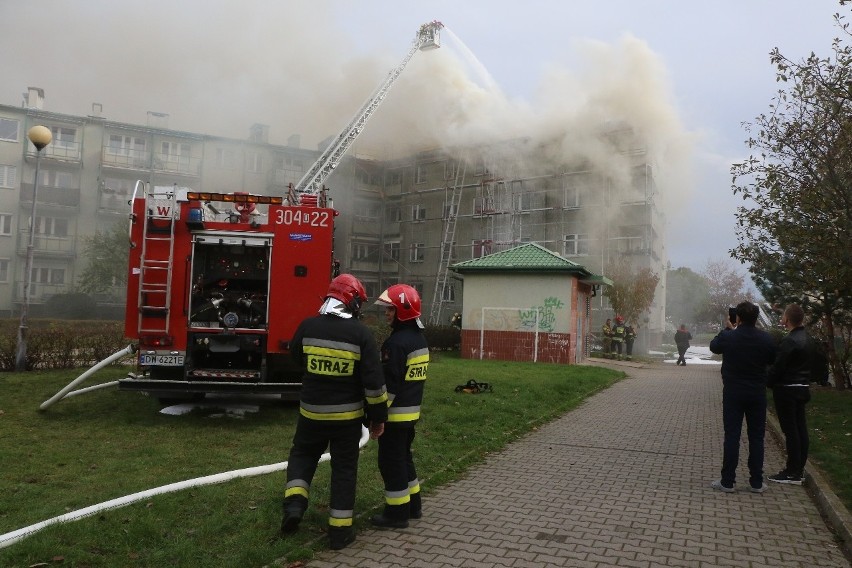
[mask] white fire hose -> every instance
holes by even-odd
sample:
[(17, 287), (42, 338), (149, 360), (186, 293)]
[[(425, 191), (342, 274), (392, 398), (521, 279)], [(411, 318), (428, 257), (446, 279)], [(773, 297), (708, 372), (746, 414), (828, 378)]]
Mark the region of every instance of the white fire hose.
[[(260, 475), (271, 473), (287, 469), (288, 461), (273, 464), (253, 467), (215, 474), (174, 483), (121, 497), (52, 518), (8, 533), (0, 535), (0, 548), (4, 548), (29, 536), (51, 525), (78, 520), (95, 514), (101, 511), (119, 508), (154, 496), (190, 488), (221, 483), (235, 479)], [(367, 428), (362, 426), (362, 434), (359, 444), (359, 448), (363, 448), (369, 440), (369, 432)], [(330, 460), (330, 453), (323, 453), (318, 463)]]
[(73, 392), (69, 392), (73, 388), (85, 380), (95, 372), (100, 369), (123, 357), (134, 353), (137, 349), (135, 345), (131, 344), (125, 348), (115, 353), (92, 367), (57, 393), (51, 398), (40, 405), (40, 410), (45, 410), (63, 398), (67, 397), (74, 396), (98, 389), (117, 385), (119, 381), (114, 381), (77, 390)]

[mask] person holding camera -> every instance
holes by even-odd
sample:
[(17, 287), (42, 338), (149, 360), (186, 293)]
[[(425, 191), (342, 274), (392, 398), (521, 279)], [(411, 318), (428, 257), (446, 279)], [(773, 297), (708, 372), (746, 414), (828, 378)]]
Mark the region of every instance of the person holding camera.
[(809, 445), (809, 439), (806, 421), (805, 406), (811, 397), (809, 387), (813, 362), (816, 356), (816, 346), (803, 327), (804, 311), (799, 305), (791, 304), (784, 311), (781, 322), (789, 332), (780, 342), (777, 357), (769, 372), (767, 386), (772, 389), (776, 414), (785, 438), (787, 456), (786, 467), (776, 474), (768, 476), (769, 480), (777, 483), (801, 485), (804, 477), (804, 467), (807, 460)]
[(750, 476), (750, 491), (760, 493), (767, 489), (763, 475), (767, 398), (766, 394), (767, 370), (775, 360), (777, 349), (775, 341), (766, 331), (755, 328), (760, 309), (752, 302), (742, 302), (736, 306), (735, 324), (727, 319), (725, 327), (710, 343), (710, 351), (723, 356), (721, 371), (723, 386), (723, 416), (724, 438), (721, 478), (711, 483), (711, 487), (722, 492), (734, 492), (743, 418), (746, 422), (749, 445), (748, 465)]

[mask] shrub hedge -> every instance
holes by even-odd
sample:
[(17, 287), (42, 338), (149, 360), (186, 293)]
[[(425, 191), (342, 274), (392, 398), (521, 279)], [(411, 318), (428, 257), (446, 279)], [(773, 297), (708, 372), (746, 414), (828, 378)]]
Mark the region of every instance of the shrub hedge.
[[(70, 320), (46, 320), (34, 319), (28, 321), (27, 348), (27, 370), (40, 369), (60, 369), (89, 366), (103, 360), (133, 342), (124, 337), (124, 323), (117, 321)], [(0, 371), (12, 371), (15, 367), (19, 321), (10, 319), (0, 320)], [(430, 348), (434, 350), (450, 350), (458, 348), (460, 341), (460, 330), (450, 326), (427, 326), (424, 331)], [(366, 317), (365, 324), (373, 331), (380, 346), (390, 333), (390, 328), (373, 317)]]

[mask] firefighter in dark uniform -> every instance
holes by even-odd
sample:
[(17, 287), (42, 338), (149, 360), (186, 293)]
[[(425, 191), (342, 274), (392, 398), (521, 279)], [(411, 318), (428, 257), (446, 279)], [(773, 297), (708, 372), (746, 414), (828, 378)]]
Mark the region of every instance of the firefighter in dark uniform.
[(378, 443), (378, 462), (385, 489), (385, 505), (382, 513), (371, 517), (371, 524), (381, 528), (407, 528), (410, 519), (419, 519), (422, 515), (420, 488), (411, 448), (415, 435), (415, 426), (420, 416), (422, 399), (429, 361), (429, 350), (419, 317), (421, 313), (421, 300), (416, 290), (409, 285), (396, 284), (381, 294), (376, 304), (386, 307), (386, 320), (392, 328), (391, 334), (383, 344), (381, 350), (382, 365), (388, 392), (388, 419), (384, 432)]
[(615, 325), (611, 328), (612, 336), (612, 343), (613, 349), (617, 354), (617, 359), (622, 360), (622, 348), (625, 337), (626, 327), (625, 329), (624, 319), (621, 315), (617, 315), (615, 319)]
[(331, 483), (328, 533), (331, 549), (340, 550), (355, 540), (353, 520), (361, 428), (366, 413), (372, 438), (377, 438), (382, 434), (388, 411), (388, 401), (377, 345), (371, 331), (357, 319), (363, 304), (367, 299), (363, 284), (350, 274), (342, 274), (333, 279), (318, 315), (304, 320), (297, 329), (290, 345), (292, 357), (304, 368), (300, 398), (300, 414), (289, 457), (281, 532), (287, 534), (295, 532), (307, 508), (311, 483), (321, 456), (328, 446), (331, 456)]

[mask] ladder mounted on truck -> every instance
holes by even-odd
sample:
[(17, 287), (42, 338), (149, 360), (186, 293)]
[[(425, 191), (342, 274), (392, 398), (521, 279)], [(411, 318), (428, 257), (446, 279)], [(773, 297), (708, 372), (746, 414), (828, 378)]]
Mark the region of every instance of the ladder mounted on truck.
[(361, 132), (367, 121), (385, 97), (392, 86), (413, 56), (419, 50), (430, 50), (440, 47), (440, 31), (444, 26), (440, 21), (432, 21), (420, 27), (410, 49), (400, 64), (389, 73), (387, 77), (371, 95), (350, 122), (330, 143), (315, 163), (295, 186), (294, 190), (296, 194), (307, 193), (314, 194), (320, 192), (325, 181)]
[[(175, 223), (179, 218), (177, 187), (155, 187), (153, 192), (148, 192), (143, 182), (139, 181), (134, 190), (134, 199), (141, 186), (145, 202), (145, 210), (142, 230), (139, 283), (137, 301), (138, 309), (137, 330), (138, 334), (166, 334), (169, 329), (172, 288), (172, 279), (175, 245)], [(131, 246), (139, 246), (132, 242)]]

